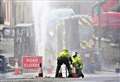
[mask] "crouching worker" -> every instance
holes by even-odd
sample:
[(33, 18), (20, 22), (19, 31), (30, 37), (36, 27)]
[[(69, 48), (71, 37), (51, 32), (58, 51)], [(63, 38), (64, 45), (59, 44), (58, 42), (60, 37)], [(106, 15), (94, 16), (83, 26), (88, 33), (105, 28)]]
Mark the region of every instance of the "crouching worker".
[(72, 77), (72, 74), (69, 61), (69, 56), (70, 58), (69, 51), (67, 49), (63, 49), (63, 51), (61, 51), (58, 55), (57, 60), (57, 64), (56, 73), (55, 77), (59, 77), (59, 71), (61, 67), (62, 64), (65, 64), (68, 70), (69, 74), (70, 75), (67, 77)]
[(81, 77), (84, 78), (84, 74), (82, 72), (83, 66), (83, 62), (80, 56), (79, 57), (77, 52), (76, 51), (70, 59), (71, 62), (73, 67), (75, 67), (75, 69), (77, 77)]

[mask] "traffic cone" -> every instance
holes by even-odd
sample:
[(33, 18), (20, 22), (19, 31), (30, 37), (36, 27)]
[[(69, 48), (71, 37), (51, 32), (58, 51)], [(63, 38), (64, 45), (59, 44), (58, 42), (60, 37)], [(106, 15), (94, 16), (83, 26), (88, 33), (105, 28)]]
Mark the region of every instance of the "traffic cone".
[(74, 66), (72, 69), (72, 77), (77, 77), (76, 70)]
[(38, 77), (43, 77), (43, 74), (42, 65), (40, 64), (39, 72)]
[(20, 69), (18, 65), (18, 62), (16, 60), (15, 67), (15, 75), (19, 75), (20, 73)]
[(58, 77), (62, 77), (60, 78), (64, 77), (62, 75), (62, 69), (60, 69), (58, 76)]

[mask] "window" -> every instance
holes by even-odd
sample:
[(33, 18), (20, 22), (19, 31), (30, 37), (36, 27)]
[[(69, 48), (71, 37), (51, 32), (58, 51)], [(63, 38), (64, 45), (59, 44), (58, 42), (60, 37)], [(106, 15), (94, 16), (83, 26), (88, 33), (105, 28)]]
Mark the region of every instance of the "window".
[(3, 9), (2, 0), (0, 0), (0, 24), (4, 24), (4, 18)]

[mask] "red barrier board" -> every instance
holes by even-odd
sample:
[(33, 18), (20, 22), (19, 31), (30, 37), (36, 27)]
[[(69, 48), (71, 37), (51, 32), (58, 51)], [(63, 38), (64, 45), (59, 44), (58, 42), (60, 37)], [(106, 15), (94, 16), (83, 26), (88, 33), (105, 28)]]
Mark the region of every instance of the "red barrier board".
[(22, 60), (23, 66), (23, 68), (28, 69), (36, 69), (40, 67), (40, 63), (42, 66), (42, 57), (40, 56), (24, 56)]

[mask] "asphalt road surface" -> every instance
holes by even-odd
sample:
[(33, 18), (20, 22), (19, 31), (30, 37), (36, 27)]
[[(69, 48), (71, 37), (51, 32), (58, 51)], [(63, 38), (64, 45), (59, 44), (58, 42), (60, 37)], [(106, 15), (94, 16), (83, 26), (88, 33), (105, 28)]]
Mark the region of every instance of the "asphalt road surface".
[(23, 78), (25, 77), (19, 78), (11, 78), (1, 79), (0, 82), (120, 82), (120, 74), (112, 74), (114, 75), (110, 74), (112, 75), (85, 75), (85, 78), (84, 79), (80, 78), (34, 78), (36, 77), (32, 78)]

